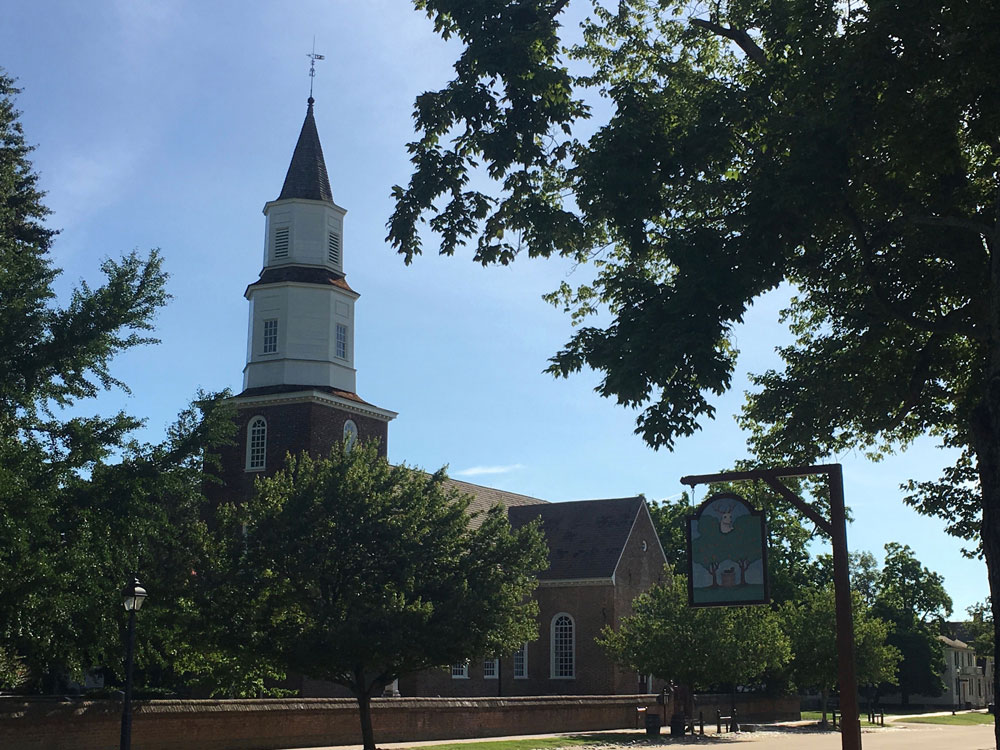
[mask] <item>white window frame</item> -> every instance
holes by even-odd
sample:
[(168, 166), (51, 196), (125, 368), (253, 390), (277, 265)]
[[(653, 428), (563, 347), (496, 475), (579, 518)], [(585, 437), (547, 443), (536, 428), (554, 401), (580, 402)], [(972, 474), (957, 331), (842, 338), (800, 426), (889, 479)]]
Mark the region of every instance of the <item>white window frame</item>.
[(499, 676), (499, 659), (495, 658), (491, 659), (485, 659), (483, 665), (483, 678), (489, 680), (496, 680)]
[(359, 431), (357, 425), (352, 419), (345, 420), (343, 431), (343, 439), (345, 443), (345, 450), (348, 454), (357, 442), (359, 435)]
[(514, 679), (528, 679), (528, 664), (527, 651), (528, 645), (526, 641), (519, 650), (514, 653), (512, 657), (513, 669), (513, 675)]
[[(246, 471), (262, 471), (266, 469), (267, 433), (267, 420), (261, 415), (256, 415), (248, 421), (246, 436)], [(262, 430), (259, 439), (255, 437), (255, 430), (259, 426)]]
[(348, 345), (348, 327), (341, 323), (337, 323), (335, 330), (335, 356), (340, 359), (347, 359)]
[(263, 355), (274, 354), (278, 353), (278, 335), (279, 329), (278, 318), (268, 318), (261, 321), (261, 352)]
[(451, 679), (469, 679), (469, 663), (467, 662), (451, 664)]
[[(550, 626), (550, 679), (575, 679), (575, 652), (576, 630), (574, 617), (565, 612), (559, 612), (552, 618)], [(560, 623), (565, 618), (569, 622), (569, 669), (568, 673), (561, 668), (559, 664), (560, 653), (557, 653), (557, 630), (560, 626)]]

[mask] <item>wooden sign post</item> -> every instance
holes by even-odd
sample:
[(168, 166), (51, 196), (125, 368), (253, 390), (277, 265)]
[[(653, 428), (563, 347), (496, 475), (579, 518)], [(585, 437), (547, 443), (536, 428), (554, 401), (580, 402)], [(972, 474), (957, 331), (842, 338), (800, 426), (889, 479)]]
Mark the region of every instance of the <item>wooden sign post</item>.
[[(831, 537), (833, 552), (836, 616), (836, 635), (838, 654), (838, 680), (841, 696), (842, 730), (842, 750), (861, 750), (862, 745), (857, 697), (852, 605), (850, 588), (846, 531), (846, 515), (843, 486), (842, 468), (840, 464), (829, 464), (772, 469), (764, 469), (682, 477), (681, 483), (693, 487), (699, 484), (738, 481), (761, 480)], [(784, 477), (800, 477), (809, 475), (825, 475), (828, 481), (830, 510), (829, 520), (780, 481)]]

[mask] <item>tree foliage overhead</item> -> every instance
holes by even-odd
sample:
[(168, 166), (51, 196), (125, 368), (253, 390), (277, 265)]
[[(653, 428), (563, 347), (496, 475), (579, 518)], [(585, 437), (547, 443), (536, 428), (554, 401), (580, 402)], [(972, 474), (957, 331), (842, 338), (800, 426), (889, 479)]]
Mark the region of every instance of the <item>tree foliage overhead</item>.
[(334, 682), (348, 688), (359, 702), (365, 748), (375, 748), (368, 702), (399, 676), (473, 659), (508, 655), (537, 635), (537, 604), (531, 596), (536, 584), (535, 574), (547, 566), (547, 550), (536, 523), (512, 530), (503, 509), (498, 506), (473, 520), (467, 511), (471, 498), (445, 486), (444, 471), (429, 474), (386, 462), (373, 443), (336, 446), (328, 459), (314, 459), (305, 454), (290, 458), (286, 468), (259, 482), (254, 496), (241, 506), (222, 509), (217, 593), (233, 606), (219, 644), (219, 652), (242, 652), (283, 670)]
[[(610, 323), (581, 325), (552, 361), (550, 371), (563, 376), (588, 366), (603, 375), (598, 392), (641, 410), (636, 429), (650, 445), (669, 447), (714, 413), (711, 398), (730, 388), (737, 355), (733, 332), (754, 299), (786, 282), (796, 295), (784, 316), (796, 340), (780, 351), (783, 367), (758, 375), (745, 414), (759, 459), (807, 461), (860, 447), (877, 456), (929, 432), (960, 457), (938, 482), (912, 483), (908, 500), (923, 513), (941, 515), (958, 536), (982, 540), (994, 593), (1000, 588), (1000, 103), (1000, 36), (992, 32), (999, 10), (995, 1), (968, 3), (807, 0), (725, 0), (705, 5), (672, 0), (625, 0), (611, 4), (558, 0), (416, 0), (442, 34), (457, 36), (463, 44), (454, 81), (417, 99), (412, 179), (396, 191), (388, 238), (409, 261), (422, 250), (417, 227), (427, 216), (447, 255), (471, 241), (480, 263), (510, 262), (519, 252), (595, 260), (596, 279), (579, 289), (564, 286), (553, 298), (584, 324), (589, 313), (604, 309)], [(582, 6), (592, 15), (582, 23), (582, 42), (565, 42), (565, 10)], [(588, 97), (599, 97), (606, 118), (583, 127)], [(494, 180), (493, 188), (474, 189), (469, 180), (481, 171)]]

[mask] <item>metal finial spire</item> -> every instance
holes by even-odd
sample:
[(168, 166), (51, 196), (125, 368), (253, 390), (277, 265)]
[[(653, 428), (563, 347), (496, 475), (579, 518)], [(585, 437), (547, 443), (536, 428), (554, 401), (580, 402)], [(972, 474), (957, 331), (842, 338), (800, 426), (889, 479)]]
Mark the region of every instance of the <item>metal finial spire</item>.
[(318, 60), (325, 60), (325, 55), (315, 53), (315, 38), (314, 36), (312, 52), (306, 55), (311, 59), (309, 75), (310, 79), (310, 90), (309, 97), (310, 103), (312, 103), (313, 95), (313, 80), (315, 76), (315, 62)]

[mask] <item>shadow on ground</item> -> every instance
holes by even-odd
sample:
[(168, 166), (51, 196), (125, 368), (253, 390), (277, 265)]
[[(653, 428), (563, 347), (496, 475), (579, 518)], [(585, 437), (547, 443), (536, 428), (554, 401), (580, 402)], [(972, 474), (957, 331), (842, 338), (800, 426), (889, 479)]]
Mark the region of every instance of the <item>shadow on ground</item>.
[[(591, 733), (576, 735), (568, 735), (569, 739), (585, 742), (589, 745), (612, 745), (624, 747), (656, 747), (664, 745), (697, 744), (703, 745), (712, 744), (728, 744), (738, 741), (738, 735), (729, 733), (719, 734), (714, 733), (702, 735), (696, 734), (692, 735), (688, 734), (681, 737), (673, 737), (667, 732), (656, 736), (638, 735), (634, 733), (617, 732), (597, 733)], [(583, 745), (580, 750), (586, 749)]]

